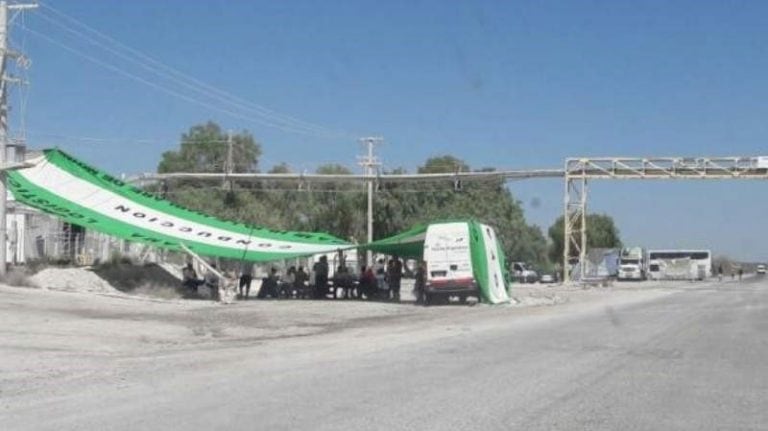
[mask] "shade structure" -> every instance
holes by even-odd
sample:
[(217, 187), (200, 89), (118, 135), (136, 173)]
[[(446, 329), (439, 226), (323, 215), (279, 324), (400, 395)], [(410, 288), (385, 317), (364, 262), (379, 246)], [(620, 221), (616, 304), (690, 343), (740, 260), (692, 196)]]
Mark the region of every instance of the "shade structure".
[(254, 261), (270, 261), (330, 252), (355, 246), (326, 233), (281, 231), (224, 220), (185, 208), (140, 189), (86, 164), (58, 149), (43, 150), (42, 155), (28, 161), (31, 167), (8, 172), (8, 185), (16, 200), (71, 223), (116, 237), (172, 250), (181, 250), (182, 244), (200, 255)]
[(369, 249), (376, 252), (410, 258), (422, 259), (424, 252), (424, 246), (430, 233), (430, 228), (443, 224), (466, 224), (466, 230), (469, 234), (469, 251), (473, 276), (479, 287), (481, 301), (494, 304), (510, 302), (509, 292), (510, 286), (506, 261), (501, 244), (496, 235), (495, 231), (492, 227), (475, 220), (450, 220), (418, 225), (402, 233), (364, 245), (363, 248)]

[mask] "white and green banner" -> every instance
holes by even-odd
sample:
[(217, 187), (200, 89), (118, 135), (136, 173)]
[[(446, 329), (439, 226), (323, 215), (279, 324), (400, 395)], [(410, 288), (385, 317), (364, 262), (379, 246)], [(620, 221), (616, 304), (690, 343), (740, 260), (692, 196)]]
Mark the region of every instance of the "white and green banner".
[(267, 261), (329, 252), (350, 247), (349, 243), (324, 233), (274, 231), (267, 228), (226, 221), (181, 207), (169, 201), (162, 199), (89, 166), (59, 150), (45, 150), (42, 156), (29, 161), (33, 166), (8, 173), (8, 184), (16, 200), (74, 224), (120, 238), (149, 244), (168, 249), (179, 250), (182, 244), (201, 255), (256, 261)]

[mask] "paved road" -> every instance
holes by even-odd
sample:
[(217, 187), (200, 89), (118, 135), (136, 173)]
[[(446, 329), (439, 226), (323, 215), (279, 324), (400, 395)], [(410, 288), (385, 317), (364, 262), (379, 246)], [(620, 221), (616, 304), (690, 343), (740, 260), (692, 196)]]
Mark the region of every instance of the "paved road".
[[(376, 334), (363, 331), (334, 339), (336, 344), (318, 344), (269, 352), (262, 348), (213, 351), (187, 365), (183, 373), (167, 373), (146, 368), (143, 381), (136, 385), (134, 376), (124, 385), (91, 383), (71, 397), (46, 400), (37, 405), (5, 411), (6, 429), (130, 429), (409, 430), (673, 430), (768, 430), (768, 280), (752, 278), (741, 283), (701, 284), (647, 302), (603, 307), (550, 318), (557, 311), (548, 307), (504, 325), (476, 327), (465, 321), (446, 328), (445, 334), (408, 343), (408, 327), (399, 327), (399, 333), (369, 342)], [(153, 359), (162, 371), (163, 357)]]

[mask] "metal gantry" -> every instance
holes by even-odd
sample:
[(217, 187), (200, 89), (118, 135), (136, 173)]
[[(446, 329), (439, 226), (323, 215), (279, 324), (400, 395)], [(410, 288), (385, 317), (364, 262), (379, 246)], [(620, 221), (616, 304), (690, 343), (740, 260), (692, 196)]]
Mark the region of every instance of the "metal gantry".
[(681, 157), (619, 158), (570, 158), (565, 160), (564, 235), (563, 266), (565, 282), (572, 278), (569, 270), (572, 253), (578, 256), (579, 275), (584, 276), (586, 269), (587, 235), (587, 199), (588, 181), (596, 179), (654, 179), (659, 180), (682, 179), (768, 179), (768, 157), (703, 157), (691, 158)]
[[(628, 180), (648, 179), (659, 180), (684, 179), (768, 179), (768, 157), (661, 157), (645, 158), (617, 157), (585, 158), (567, 158), (563, 169), (510, 170), (483, 172), (464, 172), (429, 174), (378, 174), (375, 178), (376, 184), (437, 182), (449, 180), (456, 182), (499, 180), (505, 181), (542, 178), (564, 178), (564, 236), (563, 265), (565, 282), (570, 280), (571, 254), (577, 261), (580, 276), (585, 275), (588, 238), (587, 211), (588, 182), (595, 179)], [(222, 180), (249, 182), (287, 181), (296, 183), (299, 189), (310, 183), (358, 182), (372, 184), (371, 172), (359, 175), (287, 174), (243, 173), (226, 174), (216, 173), (183, 173), (145, 174), (132, 178), (129, 182), (138, 183), (164, 181), (175, 179)]]

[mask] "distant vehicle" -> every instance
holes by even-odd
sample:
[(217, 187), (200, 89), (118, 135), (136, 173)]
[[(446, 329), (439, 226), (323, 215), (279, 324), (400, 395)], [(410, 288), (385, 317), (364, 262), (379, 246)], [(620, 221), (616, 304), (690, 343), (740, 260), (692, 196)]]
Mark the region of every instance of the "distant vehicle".
[(759, 264), (756, 268), (756, 273), (759, 274), (766, 274), (766, 266), (763, 264)]
[(555, 281), (555, 279), (553, 275), (551, 274), (542, 274), (539, 280), (540, 283), (547, 284), (554, 283)]
[(538, 279), (538, 275), (536, 271), (529, 267), (523, 262), (514, 262), (512, 265), (512, 272), (514, 279), (522, 283), (535, 283)]
[(474, 276), (471, 256), (469, 227), (467, 223), (442, 223), (428, 226), (424, 243), (424, 259), (427, 263), (427, 270), (425, 288), (425, 300), (427, 304), (440, 300), (446, 301), (452, 296), (457, 296), (461, 302), (465, 302), (468, 296), (479, 296), (479, 289)]
[(712, 265), (711, 252), (708, 250), (650, 250), (648, 253), (649, 268), (648, 273), (649, 278), (657, 280), (671, 279), (684, 280), (704, 280), (711, 272)]
[(634, 247), (632, 248), (625, 248), (621, 250), (619, 261), (619, 266), (617, 278), (620, 280), (645, 280), (647, 276), (648, 262), (647, 255), (644, 249), (640, 247)]

